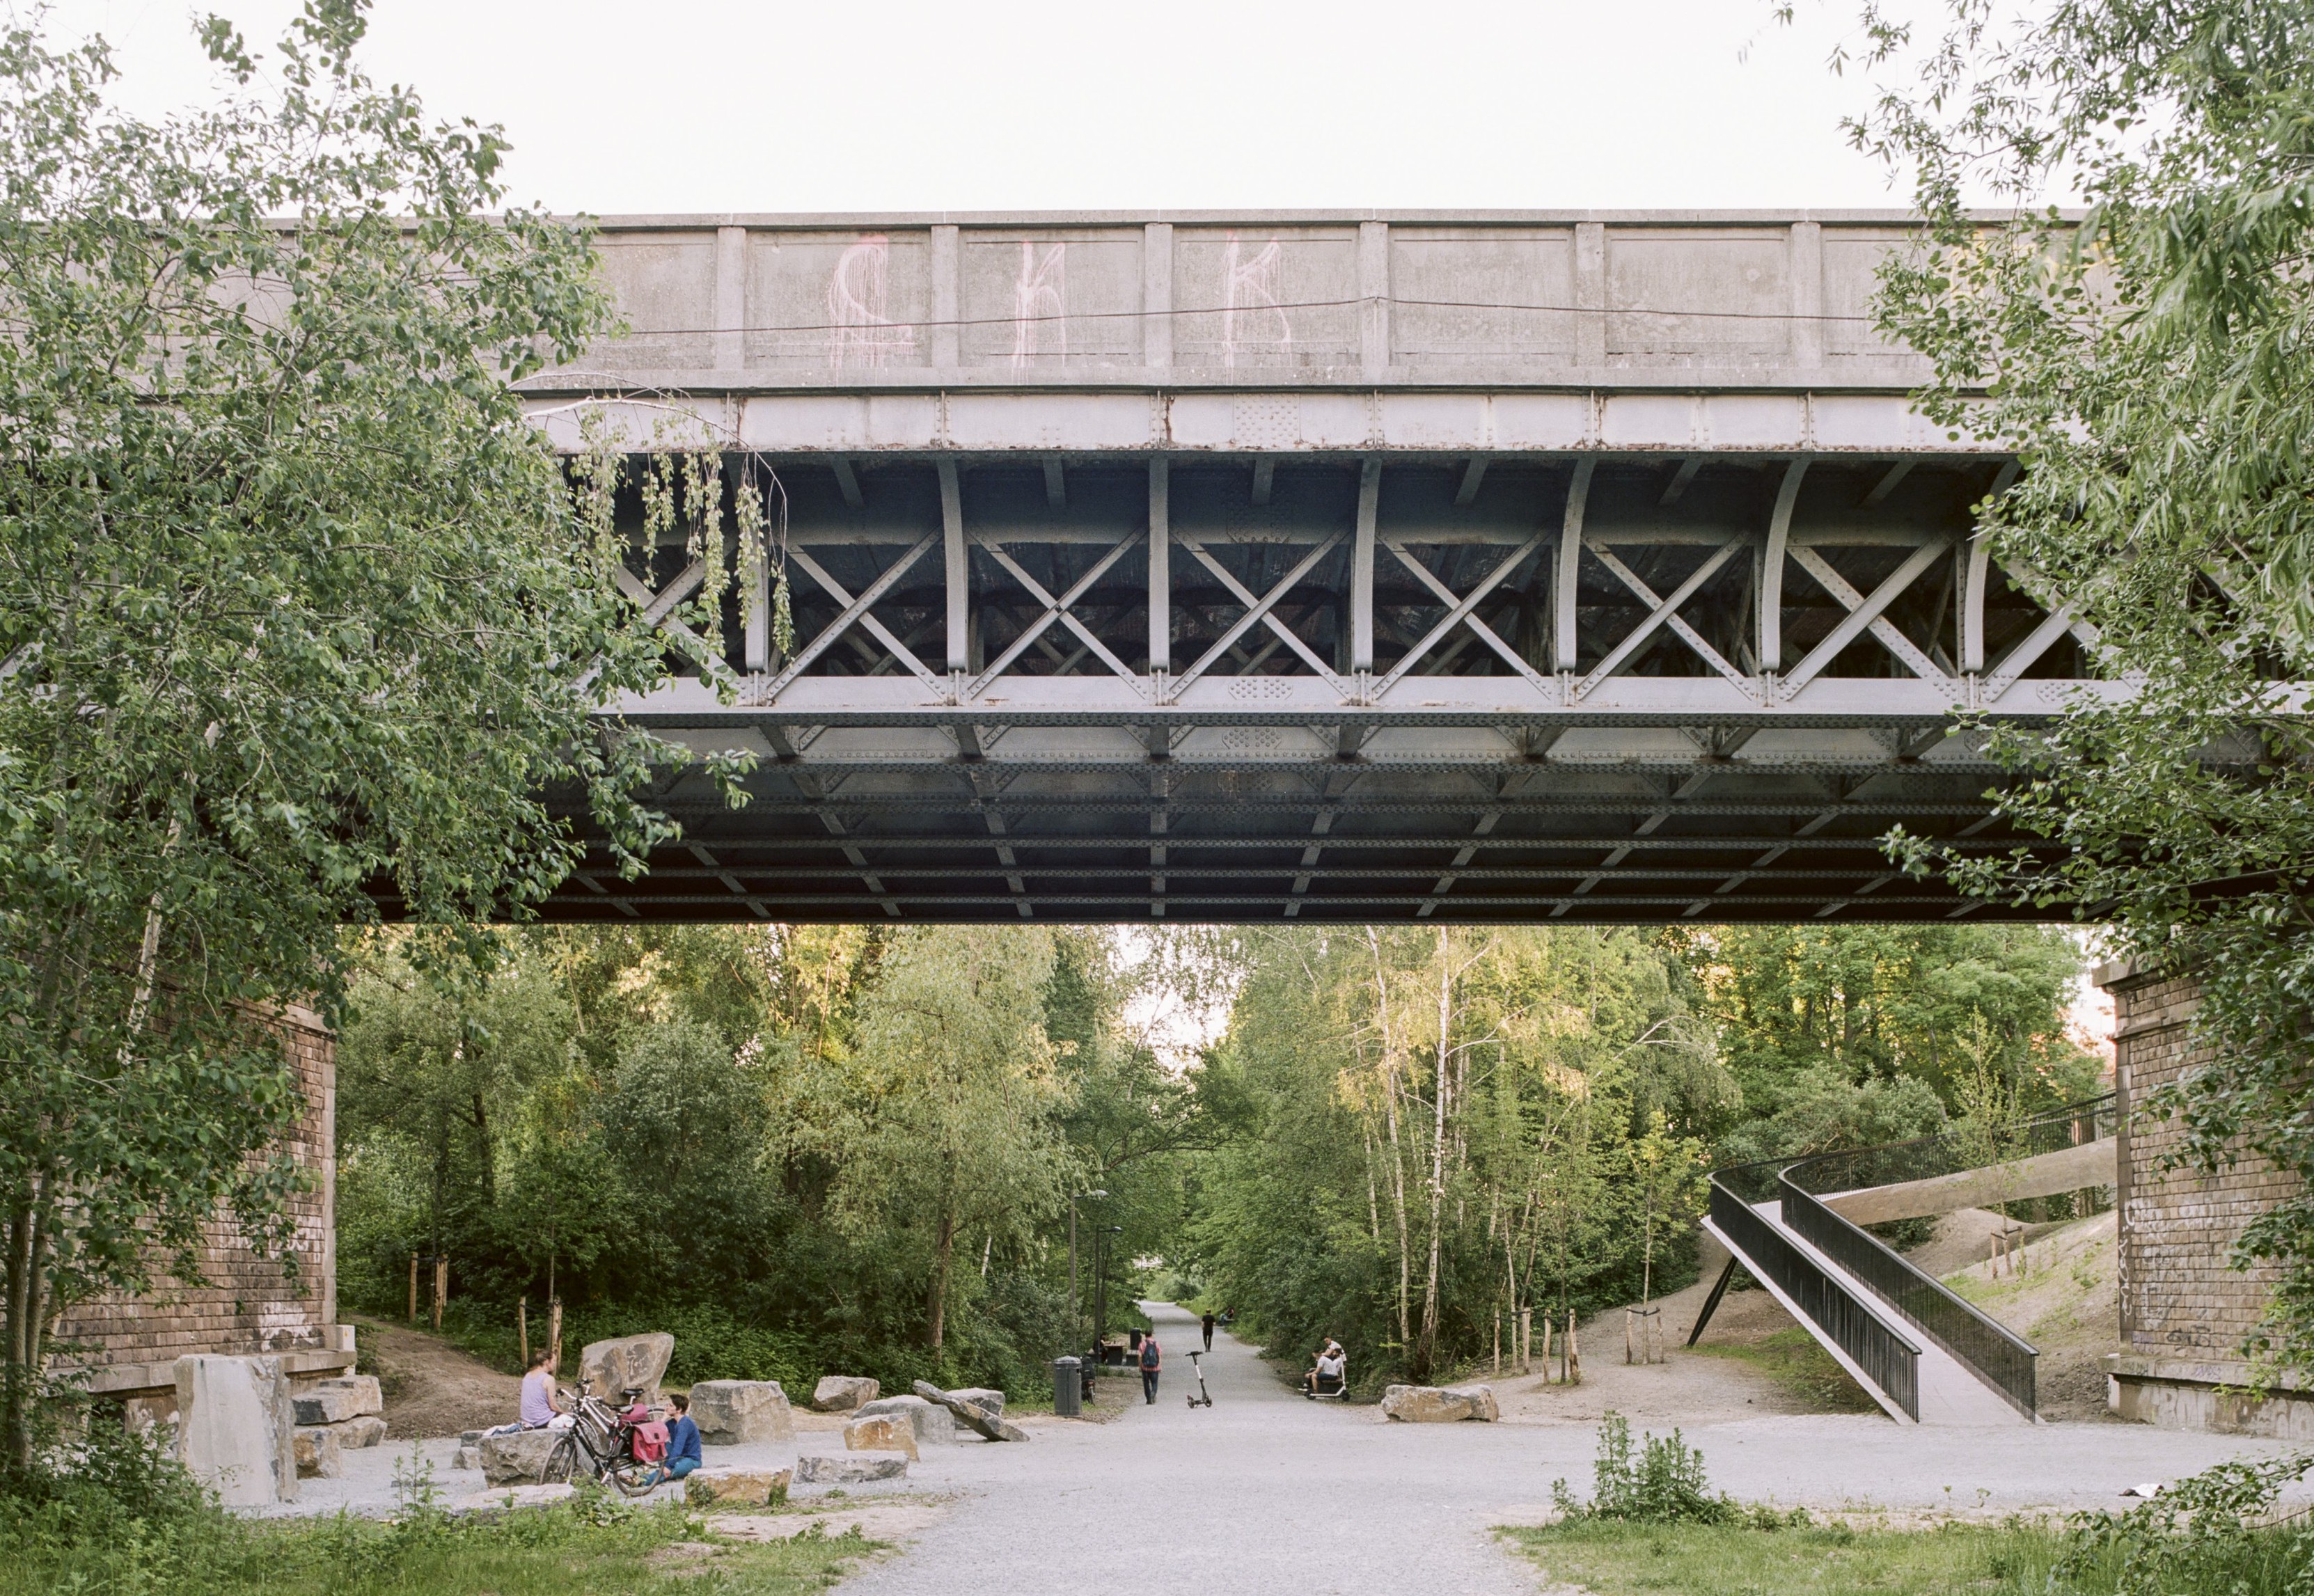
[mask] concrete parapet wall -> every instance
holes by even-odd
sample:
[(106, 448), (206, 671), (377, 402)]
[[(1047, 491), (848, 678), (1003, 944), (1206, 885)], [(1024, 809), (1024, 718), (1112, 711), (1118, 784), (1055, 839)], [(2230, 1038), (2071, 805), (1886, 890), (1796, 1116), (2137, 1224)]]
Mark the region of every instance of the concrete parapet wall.
[(2116, 1139), (2107, 1138), (2028, 1158), (1935, 1177), (1823, 1196), (1824, 1204), (1851, 1222), (1868, 1225), (2113, 1185), (2116, 1170)]

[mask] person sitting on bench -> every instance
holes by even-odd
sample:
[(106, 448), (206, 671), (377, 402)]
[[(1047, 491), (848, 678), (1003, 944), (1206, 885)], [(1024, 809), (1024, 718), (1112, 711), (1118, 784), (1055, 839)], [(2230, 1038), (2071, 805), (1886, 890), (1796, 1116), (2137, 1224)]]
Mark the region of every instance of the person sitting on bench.
[(1346, 1371), (1346, 1358), (1338, 1344), (1329, 1338), (1323, 1349), (1317, 1354), (1313, 1369), (1305, 1375), (1303, 1385), (1305, 1394), (1312, 1396), (1339, 1396), (1344, 1389)]

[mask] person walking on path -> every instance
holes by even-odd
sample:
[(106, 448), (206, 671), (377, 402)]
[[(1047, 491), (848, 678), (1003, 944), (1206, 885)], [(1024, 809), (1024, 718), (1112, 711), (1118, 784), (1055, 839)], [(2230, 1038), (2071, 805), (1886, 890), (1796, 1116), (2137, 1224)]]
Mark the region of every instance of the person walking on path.
[(1202, 1327), (1204, 1349), (1208, 1354), (1212, 1350), (1216, 1321), (1214, 1312), (1208, 1311), (1202, 1316)]
[(1145, 1405), (1153, 1405), (1156, 1399), (1161, 1365), (1161, 1354), (1156, 1336), (1152, 1332), (1143, 1336), (1139, 1353), (1139, 1365), (1144, 1383)]

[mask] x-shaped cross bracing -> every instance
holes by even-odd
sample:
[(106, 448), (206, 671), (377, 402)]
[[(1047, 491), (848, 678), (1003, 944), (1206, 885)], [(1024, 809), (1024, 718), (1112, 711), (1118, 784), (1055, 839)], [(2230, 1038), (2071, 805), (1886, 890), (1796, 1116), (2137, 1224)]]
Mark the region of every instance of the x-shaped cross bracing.
[(1448, 613), (1407, 651), (1391, 670), (1375, 683), (1372, 693), (1377, 698), (1390, 691), (1457, 625), (1465, 626), (1517, 672), (1537, 685), (1544, 685), (1546, 679), (1475, 613), (1478, 605), (1544, 542), (1543, 533), (1537, 533), (1497, 565), (1466, 595), (1458, 595), (1409, 552), (1402, 542), (1389, 539), (1384, 545), (1425, 586), (1449, 606)]
[(1585, 534), (1583, 545), (1651, 609), (1648, 614), (1573, 687), (1573, 696), (1578, 701), (1612, 675), (1644, 647), (1658, 630), (1668, 628), (1723, 676), (1748, 692), (1753, 684), (1679, 615), (1677, 611), (1738, 551), (1747, 546), (1747, 540), (1736, 536), (1722, 543), (1666, 597), (1658, 597), (1650, 586), (1599, 542)]
[(787, 557), (844, 607), (841, 613), (772, 678), (760, 695), (760, 702), (769, 704), (809, 666), (856, 625), (870, 632), (897, 660), (933, 689), (945, 694), (948, 683), (926, 666), (912, 649), (871, 613), (871, 606), (883, 598), (939, 540), (938, 533), (921, 539), (855, 598), (799, 547), (790, 546)]
[(1285, 646), (1294, 651), (1313, 672), (1340, 692), (1346, 683), (1273, 612), (1277, 604), (1345, 539), (1347, 533), (1336, 533), (1324, 539), (1278, 581), (1267, 595), (1258, 598), (1199, 542), (1177, 533), (1174, 539), (1223, 585), (1245, 611), (1197, 661), (1170, 683), (1171, 694), (1176, 697), (1226, 654), (1244, 633), (1259, 623), (1268, 627)]
[(1127, 682), (1137, 682), (1138, 676), (1073, 613), (1073, 607), (1130, 550), (1142, 542), (1144, 534), (1136, 531), (1117, 542), (1057, 599), (1011, 556), (993, 536), (979, 534), (973, 540), (1045, 608), (970, 684), (965, 697), (976, 699), (1014, 660), (1038, 642), (1046, 630), (1057, 622), (1070, 629), (1087, 650), (1100, 659), (1114, 674)]

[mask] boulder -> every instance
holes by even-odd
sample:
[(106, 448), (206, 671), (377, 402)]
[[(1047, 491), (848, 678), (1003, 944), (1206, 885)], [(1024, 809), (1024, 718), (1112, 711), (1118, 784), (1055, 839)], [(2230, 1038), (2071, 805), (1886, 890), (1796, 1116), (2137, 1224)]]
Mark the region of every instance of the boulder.
[(334, 1424), (356, 1418), (384, 1414), (384, 1402), (379, 1381), (370, 1375), (329, 1379), (294, 1394), (296, 1424), (308, 1426)]
[(462, 1442), (454, 1453), (450, 1467), (455, 1470), (474, 1470), (480, 1468), (480, 1453), (478, 1446)]
[(173, 1367), (178, 1414), (177, 1456), (197, 1480), (216, 1491), (225, 1506), (266, 1506), (296, 1499), (297, 1492), (294, 1414), (287, 1381), (278, 1358), (193, 1354), (176, 1359)]
[(790, 1405), (782, 1385), (776, 1381), (715, 1380), (695, 1383), (689, 1391), (690, 1411), (704, 1442), (724, 1445), (792, 1440), (794, 1432)]
[(832, 1375), (821, 1378), (815, 1389), (811, 1406), (817, 1410), (823, 1412), (848, 1412), (876, 1399), (881, 1388), (875, 1379)]
[(913, 1460), (920, 1456), (913, 1428), (905, 1415), (890, 1413), (852, 1419), (845, 1424), (843, 1433), (847, 1451), (899, 1451)]
[(478, 1448), (481, 1466), (486, 1480), (492, 1487), (540, 1482), (547, 1459), (562, 1433), (557, 1430), (536, 1429), (485, 1436)]
[(576, 1494), (575, 1486), (570, 1483), (522, 1485), (490, 1490), (457, 1498), (446, 1504), (446, 1511), (455, 1515), (488, 1514), (514, 1510), (547, 1507), (571, 1499)]
[(1498, 1417), (1498, 1406), (1490, 1387), (1445, 1388), (1393, 1385), (1387, 1389), (1381, 1408), (1388, 1419), (1409, 1423), (1450, 1423), (1473, 1419), (1490, 1423)]
[(331, 1426), (339, 1434), (340, 1446), (349, 1449), (365, 1449), (376, 1446), (386, 1438), (387, 1422), (382, 1415), (367, 1415), (347, 1420)]
[(915, 1395), (888, 1397), (861, 1406), (855, 1413), (855, 1419), (889, 1415), (905, 1417), (918, 1447), (927, 1444), (954, 1444), (958, 1439), (956, 1419), (948, 1408)]
[(1002, 1390), (985, 1388), (963, 1388), (952, 1389), (949, 1395), (979, 1406), (993, 1417), (1002, 1417), (1005, 1405), (1005, 1394)]
[(976, 1405), (924, 1381), (917, 1380), (913, 1383), (916, 1394), (948, 1409), (955, 1417), (989, 1442), (1025, 1442), (1030, 1438), (1026, 1432)]
[(879, 1453), (855, 1453), (839, 1457), (803, 1456), (796, 1460), (794, 1478), (796, 1484), (851, 1485), (905, 1477), (910, 1459), (906, 1455), (896, 1452)]
[(301, 1477), (338, 1478), (342, 1473), (340, 1436), (334, 1429), (327, 1426), (298, 1427), (294, 1432), (293, 1448), (297, 1472)]
[(793, 1473), (790, 1468), (747, 1468), (734, 1466), (717, 1466), (699, 1468), (684, 1477), (686, 1502), (696, 1508), (722, 1503), (752, 1506), (776, 1505), (786, 1501)]
[(640, 1389), (645, 1401), (657, 1401), (659, 1384), (671, 1359), (676, 1341), (670, 1333), (657, 1332), (591, 1343), (580, 1354), (580, 1382), (587, 1393), (602, 1400), (615, 1402), (626, 1389)]

